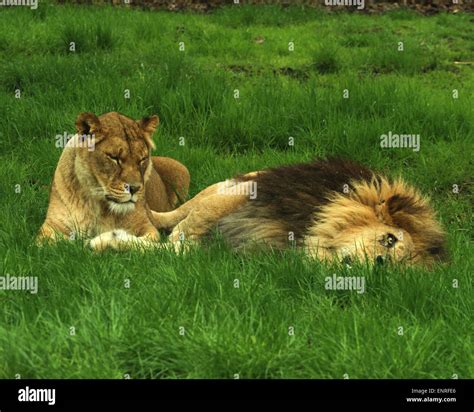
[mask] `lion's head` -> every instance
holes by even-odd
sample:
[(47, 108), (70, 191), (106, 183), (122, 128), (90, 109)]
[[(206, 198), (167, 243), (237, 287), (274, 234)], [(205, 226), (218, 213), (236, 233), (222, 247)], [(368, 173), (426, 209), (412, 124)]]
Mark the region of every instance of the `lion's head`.
[(78, 154), (75, 159), (75, 173), (83, 188), (90, 191), (91, 195), (104, 202), (113, 213), (127, 213), (134, 210), (136, 203), (144, 199), (145, 184), (151, 172), (152, 166), (150, 158), (151, 151), (154, 147), (152, 136), (159, 122), (157, 115), (146, 117), (137, 121), (116, 112), (109, 112), (98, 117), (92, 113), (81, 113), (76, 120), (77, 135), (76, 142), (88, 142), (88, 144), (78, 145)]
[(430, 267), (433, 263), (447, 260), (444, 231), (436, 219), (436, 215), (428, 200), (416, 190), (399, 179), (392, 182), (381, 176), (370, 181), (362, 181), (354, 183), (352, 192), (348, 195), (334, 194), (332, 202), (322, 208), (319, 217), (322, 223), (317, 229), (326, 239), (335, 255), (349, 261), (354, 258), (380, 263), (387, 261), (412, 263), (420, 263)]

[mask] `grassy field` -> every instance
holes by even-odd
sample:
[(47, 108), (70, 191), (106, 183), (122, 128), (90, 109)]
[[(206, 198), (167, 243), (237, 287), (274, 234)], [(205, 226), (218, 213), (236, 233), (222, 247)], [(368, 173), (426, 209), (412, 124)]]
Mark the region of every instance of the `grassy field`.
[[(472, 15), (463, 14), (426, 17), (403, 11), (373, 16), (291, 8), (233, 6), (204, 15), (103, 8), (58, 7), (41, 1), (37, 11), (19, 7), (0, 10), (0, 225), (1, 274), (39, 277), (39, 293), (0, 290), (0, 378), (169, 378), (474, 378), (472, 251), (474, 115), (472, 103), (474, 81), (472, 64), (474, 53)], [(75, 117), (82, 111), (119, 111), (136, 119), (155, 112), (162, 122), (155, 137), (158, 154), (174, 157), (187, 165), (192, 175), (191, 196), (209, 184), (241, 172), (335, 154), (353, 158), (393, 176), (401, 175), (431, 197), (448, 234), (451, 263), (432, 272), (402, 268), (330, 267), (303, 258), (295, 251), (244, 256), (235, 254), (219, 241), (180, 257), (163, 251), (143, 255), (137, 252), (94, 254), (78, 243), (63, 243), (55, 247), (36, 248), (32, 241), (46, 214), (49, 186), (61, 149), (56, 147), (56, 136), (73, 132)], [(324, 290), (324, 278), (333, 274), (349, 273), (367, 277), (367, 293)], [(420, 134), (420, 150), (380, 148), (380, 135), (390, 133)]]

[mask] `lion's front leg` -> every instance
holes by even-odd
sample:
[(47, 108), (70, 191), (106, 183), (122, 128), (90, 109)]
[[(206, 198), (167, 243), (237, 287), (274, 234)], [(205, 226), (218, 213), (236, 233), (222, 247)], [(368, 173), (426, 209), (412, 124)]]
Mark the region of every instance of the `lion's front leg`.
[(196, 243), (199, 239), (213, 228), (221, 218), (228, 215), (240, 206), (248, 201), (248, 195), (228, 195), (214, 194), (203, 198), (187, 216), (174, 227), (168, 239), (173, 244), (175, 251), (186, 250), (188, 246)]
[(173, 211), (167, 212), (156, 212), (151, 210), (152, 223), (159, 229), (172, 229), (188, 216), (192, 210), (204, 202), (205, 202), (208, 197), (217, 193), (219, 186), (222, 182), (211, 185), (200, 192), (195, 196)]

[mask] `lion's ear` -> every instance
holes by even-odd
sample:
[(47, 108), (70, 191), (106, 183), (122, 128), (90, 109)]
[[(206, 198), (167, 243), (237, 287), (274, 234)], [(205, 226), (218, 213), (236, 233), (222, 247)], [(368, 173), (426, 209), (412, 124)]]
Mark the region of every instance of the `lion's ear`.
[(145, 138), (146, 141), (149, 147), (154, 149), (155, 145), (152, 139), (152, 136), (156, 129), (159, 123), (159, 117), (156, 115), (151, 115), (153, 116), (149, 116), (142, 118), (139, 122), (138, 120), (139, 127), (143, 130)]
[(80, 113), (77, 118), (75, 123), (78, 134), (83, 135), (91, 135), (99, 131), (101, 126), (99, 118), (95, 114), (88, 112)]

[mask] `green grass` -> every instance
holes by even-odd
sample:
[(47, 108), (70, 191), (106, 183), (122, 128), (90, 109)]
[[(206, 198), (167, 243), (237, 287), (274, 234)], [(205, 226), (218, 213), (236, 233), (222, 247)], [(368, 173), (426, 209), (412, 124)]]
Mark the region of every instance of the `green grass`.
[[(474, 83), (472, 65), (453, 63), (473, 61), (473, 27), (467, 14), (424, 17), (406, 11), (371, 16), (295, 8), (233, 6), (205, 15), (105, 8), (59, 7), (42, 2), (37, 12), (18, 7), (0, 11), (0, 215), (1, 273), (40, 278), (38, 295), (17, 291), (0, 291), (0, 377), (71, 378), (184, 378), (316, 378), (426, 378), (474, 378), (473, 333), (472, 241), (473, 106)], [(401, 175), (431, 197), (448, 234), (451, 263), (428, 273), (419, 269), (353, 267), (349, 272), (367, 278), (366, 294), (325, 291), (324, 277), (349, 270), (315, 263), (292, 251), (282, 254), (237, 255), (219, 241), (180, 257), (164, 251), (142, 254), (135, 252), (94, 254), (76, 242), (38, 249), (32, 241), (46, 214), (49, 186), (60, 152), (55, 146), (55, 135), (73, 132), (76, 115), (84, 110), (99, 113), (115, 110), (137, 118), (155, 112), (162, 122), (155, 137), (158, 154), (174, 157), (186, 164), (192, 173), (191, 196), (212, 183), (244, 171), (336, 154), (350, 157), (393, 175)], [(388, 132), (421, 134), (421, 150), (380, 148), (380, 135)], [(124, 89), (130, 90), (131, 99), (124, 99)], [(68, 51), (72, 41), (77, 51)], [(22, 98), (14, 98), (19, 87)]]

